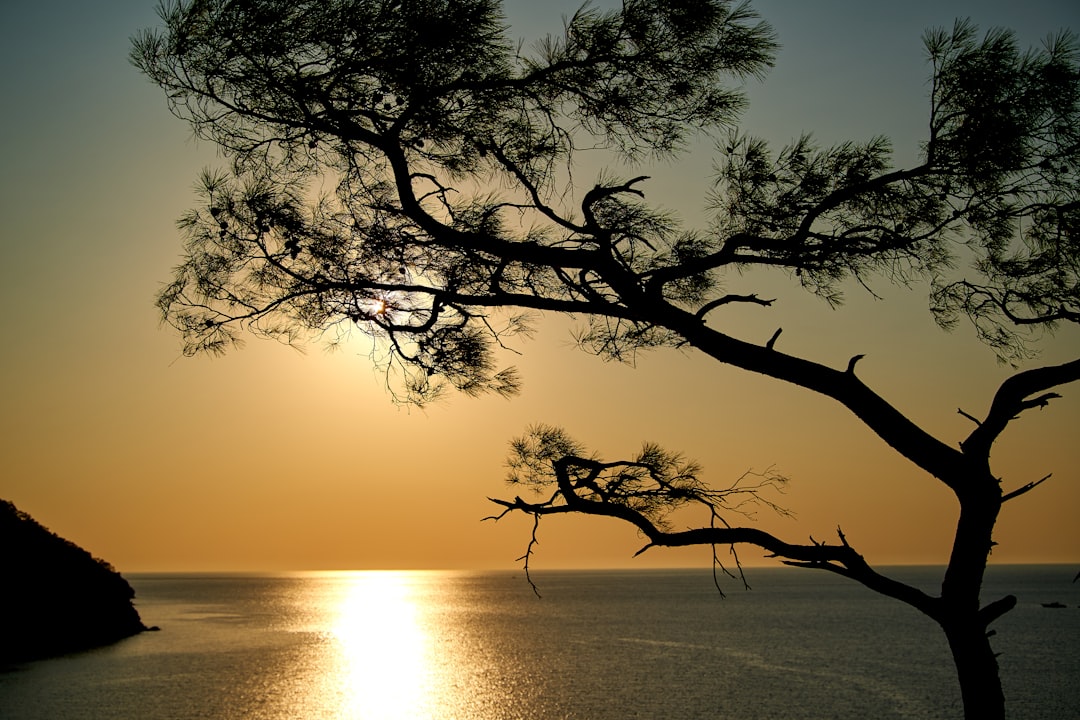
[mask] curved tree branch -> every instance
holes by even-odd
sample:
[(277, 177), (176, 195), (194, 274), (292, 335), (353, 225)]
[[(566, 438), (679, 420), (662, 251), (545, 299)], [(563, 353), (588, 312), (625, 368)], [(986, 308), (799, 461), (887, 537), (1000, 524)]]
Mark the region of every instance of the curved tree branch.
[(996, 393), (986, 417), (961, 444), (964, 452), (987, 458), (992, 445), (1012, 420), (1016, 419), (1023, 411), (1036, 407), (1044, 407), (1053, 399), (1060, 398), (1058, 394), (1045, 392), (1059, 386), (1080, 380), (1080, 358), (1066, 363), (1023, 371), (1008, 378), (1003, 382)]

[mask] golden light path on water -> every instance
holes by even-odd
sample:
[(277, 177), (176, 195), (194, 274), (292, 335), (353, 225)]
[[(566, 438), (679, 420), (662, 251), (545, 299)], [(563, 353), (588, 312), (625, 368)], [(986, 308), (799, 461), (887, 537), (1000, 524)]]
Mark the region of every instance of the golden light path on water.
[(330, 633), (334, 644), (333, 661), (324, 674), (324, 691), (332, 689), (338, 701), (334, 717), (368, 720), (432, 717), (439, 703), (439, 692), (432, 637), (418, 589), (419, 579), (415, 573), (403, 572), (373, 571), (337, 574)]
[[(298, 718), (297, 708), (301, 708), (304, 720), (470, 720), (474, 718), (509, 718), (537, 716), (531, 707), (544, 693), (529, 672), (532, 647), (527, 653), (507, 641), (505, 617), (521, 618), (536, 610), (531, 592), (516, 585), (507, 593), (503, 578), (494, 581), (469, 571), (364, 571), (295, 573), (298, 580), (285, 610), (295, 619), (285, 622), (287, 631), (305, 634), (304, 651), (289, 658), (274, 672), (281, 712), (272, 718)], [(500, 597), (498, 604), (487, 603), (490, 597)]]

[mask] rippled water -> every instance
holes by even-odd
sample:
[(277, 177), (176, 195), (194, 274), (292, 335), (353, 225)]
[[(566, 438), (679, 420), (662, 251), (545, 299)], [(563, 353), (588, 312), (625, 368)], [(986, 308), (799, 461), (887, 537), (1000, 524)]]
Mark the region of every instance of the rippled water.
[[(750, 593), (730, 582), (726, 600), (717, 595), (707, 571), (564, 572), (537, 573), (543, 599), (537, 599), (518, 573), (370, 572), (262, 576), (132, 575), (144, 621), (164, 628), (96, 651), (18, 666), (0, 674), (0, 718), (33, 719), (353, 718), (357, 719), (666, 718), (959, 718), (959, 696), (944, 639), (932, 624), (915, 611), (828, 574), (786, 569), (752, 569)], [(1018, 608), (999, 622), (997, 639), (1012, 718), (1080, 718), (1080, 584), (1071, 584), (1072, 568), (1038, 566), (994, 569), (986, 597), (1010, 591), (1021, 596)], [(933, 590), (938, 569), (898, 569), (911, 581)], [(1067, 602), (1067, 609), (1047, 610), (1042, 602)]]

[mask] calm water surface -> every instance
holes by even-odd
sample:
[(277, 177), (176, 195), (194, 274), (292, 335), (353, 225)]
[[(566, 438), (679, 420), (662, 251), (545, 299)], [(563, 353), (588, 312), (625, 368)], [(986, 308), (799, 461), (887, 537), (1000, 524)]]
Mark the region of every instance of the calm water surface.
[[(787, 569), (751, 569), (749, 593), (732, 580), (725, 600), (713, 588), (709, 571), (555, 572), (536, 574), (544, 599), (537, 599), (518, 573), (393, 572), (317, 573), (270, 576), (130, 575), (144, 621), (164, 628), (94, 651), (18, 666), (0, 674), (0, 717), (16, 719), (301, 719), (722, 718), (958, 718), (962, 713), (947, 647), (934, 626), (917, 612), (828, 574)], [(988, 582), (986, 598), (1013, 591), (1021, 599), (1017, 609), (998, 622), (996, 639), (1012, 718), (1080, 719), (1080, 583), (1071, 584), (1074, 567), (996, 567)], [(939, 568), (902, 568), (894, 572), (931, 591), (939, 581)], [(1070, 607), (1053, 611), (1041, 605), (1061, 601)]]

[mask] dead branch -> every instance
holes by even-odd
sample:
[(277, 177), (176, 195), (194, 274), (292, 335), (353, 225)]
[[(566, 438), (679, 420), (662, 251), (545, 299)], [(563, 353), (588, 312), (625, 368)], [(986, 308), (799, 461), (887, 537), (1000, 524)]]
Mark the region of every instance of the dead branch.
[(1027, 483), (1019, 488), (1004, 495), (1002, 498), (1003, 503), (1024, 494), (1033, 489), (1047, 480), (1053, 475), (1050, 473), (1038, 480)]
[(973, 423), (978, 427), (981, 423), (978, 419), (962, 410), (961, 408), (957, 408), (957, 413), (963, 417), (969, 420)]

